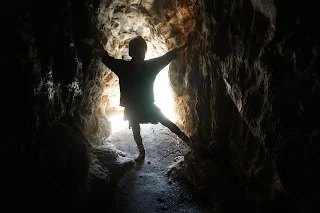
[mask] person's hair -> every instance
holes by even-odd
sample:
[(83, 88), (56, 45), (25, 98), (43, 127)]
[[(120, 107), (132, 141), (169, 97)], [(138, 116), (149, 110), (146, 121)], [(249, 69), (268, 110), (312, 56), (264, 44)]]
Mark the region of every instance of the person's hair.
[(147, 44), (145, 40), (140, 36), (138, 36), (136, 37), (129, 42), (129, 55), (132, 56), (132, 54), (131, 53), (136, 50), (141, 49), (145, 51), (146, 53), (147, 49)]

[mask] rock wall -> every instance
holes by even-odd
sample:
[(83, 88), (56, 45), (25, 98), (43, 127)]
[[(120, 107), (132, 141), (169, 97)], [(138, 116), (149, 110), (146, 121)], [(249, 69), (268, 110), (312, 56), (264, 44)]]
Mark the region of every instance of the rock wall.
[[(50, 2), (32, 1), (8, 2), (8, 7), (2, 7), (1, 18), (3, 48), (1, 54), (1, 94), (3, 115), (1, 133), (4, 146), (1, 150), (5, 165), (8, 200), (23, 205), (10, 205), (25, 208), (37, 208), (36, 201), (40, 199), (47, 209), (58, 200), (62, 205), (51, 209), (56, 211), (65, 204), (101, 203), (116, 181), (132, 163), (129, 159), (120, 159), (113, 148), (95, 147), (104, 144), (110, 133), (110, 124), (104, 115), (108, 97), (113, 94), (116, 77), (100, 63), (99, 59), (92, 56), (90, 49), (83, 39), (91, 38), (95, 46), (106, 49), (115, 57), (125, 59), (128, 41), (135, 35), (144, 35), (155, 53), (161, 54), (186, 42), (189, 38), (191, 42), (180, 58), (171, 64), (169, 74), (176, 101), (180, 124), (192, 138), (193, 151), (185, 157), (186, 177), (194, 192), (212, 212), (232, 212), (236, 211), (263, 212), (313, 212), (319, 199), (315, 192), (319, 187), (319, 109), (319, 33), (319, 16), (311, 1), (231, 0), (220, 1), (198, 0), (154, 0), (136, 1), (63, 0)], [(29, 191), (36, 191), (34, 196), (29, 196)], [(56, 200), (46, 199), (53, 194)], [(105, 91), (112, 84), (112, 90)], [(79, 189), (77, 196), (72, 193)], [(78, 209), (86, 209), (79, 205)], [(71, 201), (70, 197), (78, 198)]]
[[(239, 2), (224, 6), (229, 13), (221, 15), (217, 12), (213, 12), (216, 21), (219, 25), (219, 20), (232, 20), (228, 22), (223, 21), (223, 27), (214, 30), (214, 41), (222, 41), (223, 46), (219, 48), (219, 44), (213, 46), (213, 51), (220, 60), (218, 69), (226, 83), (229, 94), (251, 131), (259, 140), (271, 156), (284, 189), (296, 203), (296, 207), (302, 212), (312, 212), (318, 199), (314, 192), (319, 186), (316, 180), (319, 176), (316, 164), (320, 161), (314, 156), (318, 151), (318, 132), (319, 126), (314, 120), (320, 117), (317, 108), (319, 108), (319, 84), (318, 59), (319, 35), (315, 30), (319, 24), (318, 13), (314, 10), (311, 2), (301, 2), (297, 1), (291, 2), (252, 1), (251, 3)], [(247, 18), (240, 18), (245, 11)], [(221, 8), (217, 7), (217, 11), (221, 11)], [(239, 29), (232, 29), (235, 25)]]
[[(186, 156), (188, 178), (196, 195), (203, 201), (209, 204), (208, 208), (212, 211), (231, 212), (237, 210), (259, 212), (267, 208), (274, 208), (274, 204), (268, 202), (278, 196), (281, 186), (270, 157), (257, 136), (253, 134), (229, 95), (223, 76), (219, 70), (221, 62), (215, 45), (220, 45), (220, 50), (228, 49), (222, 44), (224, 37), (213, 39), (215, 31), (222, 28), (225, 21), (223, 17), (219, 22), (214, 20), (213, 6), (207, 2), (196, 3), (192, 1), (176, 1), (172, 5), (186, 5), (180, 10), (186, 9), (186, 21), (179, 22), (179, 16), (174, 12), (172, 17), (164, 16), (162, 23), (169, 23), (172, 19), (180, 31), (173, 40), (177, 41), (176, 46), (191, 38), (191, 43), (180, 59), (171, 65), (170, 75), (172, 84), (177, 96), (176, 100), (182, 124), (193, 139), (193, 152)], [(217, 11), (223, 11), (223, 4), (215, 6)], [(192, 23), (189, 30), (183, 29), (189, 27), (186, 23)], [(173, 36), (167, 33), (167, 37)], [(179, 42), (180, 37), (184, 39)]]
[[(194, 43), (188, 49), (185, 61), (186, 72), (185, 77), (190, 86), (184, 86), (189, 96), (181, 96), (182, 102), (186, 103), (186, 100), (195, 100), (188, 106), (195, 106), (195, 113), (188, 117), (185, 124), (195, 132), (194, 153), (189, 156), (189, 167), (193, 185), (197, 186), (197, 181), (203, 181), (198, 188), (211, 186), (212, 191), (220, 192), (213, 196), (217, 205), (211, 208), (223, 211), (233, 211), (238, 208), (251, 209), (255, 212), (266, 212), (294, 207), (291, 211), (313, 212), (319, 197), (315, 194), (319, 186), (318, 181), (319, 176), (318, 161), (319, 126), (316, 121), (319, 117), (319, 84), (318, 59), (319, 35), (316, 30), (319, 24), (319, 17), (311, 2), (261, 1), (201, 1), (201, 7), (193, 34)], [(245, 197), (244, 202), (238, 203), (234, 201)], [(200, 188), (200, 193), (213, 194)], [(230, 192), (224, 187), (228, 185)], [(178, 67), (184, 67), (181, 63)], [(249, 201), (249, 207), (245, 205)]]
[(100, 5), (100, 1), (62, 1), (27, 1), (9, 2), (1, 13), (1, 24), (2, 28), (1, 41), (3, 41), (1, 57), (1, 92), (3, 116), (3, 126), (1, 130), (3, 149), (1, 147), (5, 173), (4, 191), (6, 195), (5, 203), (13, 212), (20, 209), (33, 211), (58, 212), (65, 210), (83, 210), (105, 201), (112, 192), (117, 181), (133, 164), (132, 160), (118, 157), (117, 152), (112, 146), (103, 148), (93, 146), (104, 144), (106, 139), (110, 134), (109, 122), (103, 119), (100, 106), (103, 89), (103, 76), (106, 71), (102, 69), (101, 62), (92, 58), (90, 49), (83, 42), (83, 38), (93, 38), (95, 27), (95, 12)]
[[(186, 41), (189, 36), (193, 42), (179, 60), (172, 63), (170, 72), (171, 82), (176, 95), (177, 110), (180, 116), (180, 122), (189, 134), (193, 136), (194, 144), (194, 152), (188, 156), (189, 177), (195, 190), (199, 190), (199, 194), (214, 194), (213, 199), (221, 211), (233, 210), (241, 208), (248, 209), (250, 205), (255, 211), (272, 211), (276, 209), (288, 208), (293, 202), (296, 210), (304, 212), (312, 211), (312, 207), (316, 204), (317, 197), (314, 192), (319, 185), (316, 180), (319, 176), (317, 162), (319, 125), (315, 121), (319, 116), (319, 82), (318, 61), (319, 35), (316, 31), (318, 24), (318, 17), (311, 2), (262, 1), (154, 1), (154, 12), (157, 18), (152, 19), (154, 26), (161, 26), (159, 31), (165, 38), (169, 49)], [(225, 185), (230, 186), (230, 191), (226, 190)], [(238, 203), (233, 200), (244, 201)]]

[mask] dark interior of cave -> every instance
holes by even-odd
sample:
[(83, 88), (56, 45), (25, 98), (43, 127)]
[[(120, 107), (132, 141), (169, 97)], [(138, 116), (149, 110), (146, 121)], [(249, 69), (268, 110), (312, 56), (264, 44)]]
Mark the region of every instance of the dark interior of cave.
[[(1, 132), (3, 167), (3, 200), (2, 212), (28, 211), (35, 212), (206, 212), (226, 213), (233, 212), (255, 212), (260, 213), (283, 212), (302, 213), (319, 212), (320, 190), (320, 38), (320, 14), (314, 1), (283, 0), (49, 0), (3, 1), (0, 14), (1, 34), (0, 82), (2, 118)], [(150, 141), (147, 146), (159, 157), (147, 155), (144, 164), (138, 166), (131, 158), (137, 151), (130, 131), (127, 126), (115, 133), (112, 117), (124, 111), (119, 106), (119, 81), (116, 75), (101, 62), (101, 58), (93, 54), (86, 41), (93, 41), (94, 45), (107, 51), (114, 58), (128, 60), (128, 42), (137, 35), (143, 36), (148, 45), (147, 58), (157, 57), (189, 41), (187, 48), (162, 73), (168, 82), (160, 82), (160, 95), (168, 90), (172, 94), (164, 94), (173, 102), (159, 100), (174, 113), (176, 123), (193, 140), (190, 146), (181, 145), (177, 137), (158, 124), (143, 126), (143, 138)], [(117, 202), (126, 207), (131, 201), (133, 206), (117, 210), (112, 206)]]

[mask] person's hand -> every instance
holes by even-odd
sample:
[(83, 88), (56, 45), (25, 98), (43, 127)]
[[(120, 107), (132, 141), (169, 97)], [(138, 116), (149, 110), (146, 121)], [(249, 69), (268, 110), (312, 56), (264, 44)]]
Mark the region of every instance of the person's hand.
[(93, 54), (97, 56), (103, 56), (105, 54), (105, 50), (97, 49), (98, 48), (93, 48)]
[(184, 46), (178, 47), (170, 51), (170, 53), (174, 59), (178, 58), (180, 52), (187, 47), (188, 44), (186, 43), (187, 44), (182, 45)]

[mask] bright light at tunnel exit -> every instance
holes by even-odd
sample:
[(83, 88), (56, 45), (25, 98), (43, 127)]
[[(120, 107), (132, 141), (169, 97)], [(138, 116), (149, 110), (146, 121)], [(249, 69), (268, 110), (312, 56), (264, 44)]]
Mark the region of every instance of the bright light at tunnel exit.
[(174, 108), (174, 102), (172, 92), (168, 75), (169, 68), (167, 66), (158, 74), (154, 83), (154, 89), (155, 103), (161, 110), (164, 115), (173, 122), (175, 123), (176, 121), (176, 114)]
[[(157, 105), (161, 110), (164, 115), (173, 122), (175, 123), (177, 119), (174, 107), (174, 101), (172, 91), (170, 84), (168, 73), (169, 69), (169, 65), (162, 69), (158, 74), (154, 83), (154, 89), (155, 105)], [(123, 112), (120, 113), (112, 116), (108, 119), (111, 121), (112, 133), (118, 132), (123, 129), (128, 127), (128, 121), (123, 121)], [(159, 54), (155, 53), (155, 52), (151, 44), (148, 41), (148, 50), (146, 54), (146, 60), (154, 58), (160, 56)]]

